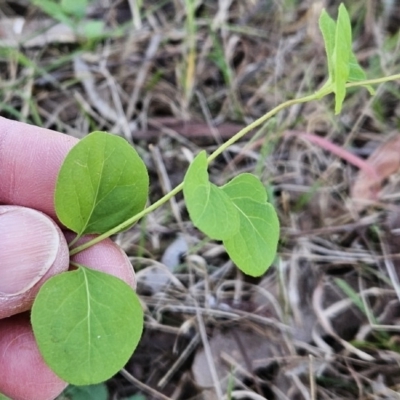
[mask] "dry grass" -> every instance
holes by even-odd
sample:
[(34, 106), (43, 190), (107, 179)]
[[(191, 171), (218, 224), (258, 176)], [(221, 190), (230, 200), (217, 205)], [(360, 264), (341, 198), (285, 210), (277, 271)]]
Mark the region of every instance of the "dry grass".
[[(318, 134), (364, 158), (399, 129), (398, 83), (378, 87), (376, 96), (371, 99), (363, 89), (350, 94), (340, 117), (333, 116), (332, 98), (290, 108), (278, 115), (251, 138), (233, 146), (209, 168), (212, 180), (221, 185), (240, 171), (255, 172), (268, 186), (283, 228), (277, 262), (262, 279), (254, 280), (239, 274), (218, 243), (207, 241), (192, 227), (180, 196), (116, 239), (127, 252), (138, 272), (138, 291), (146, 311), (146, 330), (140, 347), (122, 373), (108, 383), (111, 400), (141, 392), (149, 399), (400, 399), (399, 286), (400, 261), (399, 246), (400, 213), (398, 172), (389, 178), (378, 201), (360, 213), (348, 197), (357, 171), (334, 155), (302, 138), (287, 134), (288, 130)], [(276, 1), (189, 0), (93, 2), (88, 9), (87, 20), (102, 16), (108, 28), (105, 39), (89, 42), (73, 32), (64, 37), (62, 27), (43, 35), (49, 19), (25, 0), (5, 1), (0, 5), (0, 37), (9, 47), (0, 48), (0, 115), (48, 127), (80, 138), (93, 130), (106, 130), (122, 136), (137, 147), (149, 169), (152, 180), (150, 200), (154, 201), (181, 181), (189, 161), (202, 147), (210, 151), (238, 129), (285, 100), (315, 91), (326, 77), (325, 53), (317, 25), (322, 6), (334, 14), (338, 1)], [(399, 7), (387, 1), (384, 5), (371, 1), (348, 3), (354, 24), (355, 51), (371, 78), (396, 72), (399, 68)], [(16, 28), (17, 18), (24, 18), (26, 35), (16, 39), (5, 26)], [(123, 35), (114, 37), (115, 29), (123, 27)]]

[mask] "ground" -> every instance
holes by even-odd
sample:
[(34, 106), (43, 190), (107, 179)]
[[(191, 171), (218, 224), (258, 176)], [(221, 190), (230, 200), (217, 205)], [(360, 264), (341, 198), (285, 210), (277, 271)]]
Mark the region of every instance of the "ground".
[[(210, 180), (221, 186), (240, 172), (252, 172), (263, 181), (280, 218), (281, 234), (277, 258), (266, 274), (256, 279), (241, 274), (229, 259), (220, 243), (208, 240), (191, 225), (181, 194), (131, 229), (114, 237), (129, 256), (138, 275), (138, 293), (145, 309), (145, 330), (142, 341), (124, 371), (108, 381), (101, 397), (112, 399), (387, 399), (400, 398), (399, 273), (400, 185), (399, 165), (400, 88), (398, 81), (375, 87), (376, 93), (372, 98), (366, 89), (350, 89), (341, 114), (335, 116), (333, 97), (287, 108), (225, 151), (210, 167)], [(254, 0), (250, 1), (219, 0), (109, 1), (78, 2), (76, 14), (46, 14), (45, 1), (7, 0), (0, 3), (0, 115), (49, 128), (80, 138), (94, 130), (105, 130), (121, 136), (134, 145), (149, 169), (151, 181), (150, 203), (181, 182), (190, 161), (203, 148), (209, 153), (242, 128), (282, 102), (317, 91), (327, 77), (326, 55), (317, 20), (323, 8), (335, 17), (339, 1)], [(363, 2), (345, 2), (352, 19), (354, 50), (369, 79), (399, 73), (399, 34), (400, 6), (397, 2), (367, 0)], [(96, 387), (82, 398), (94, 398)], [(79, 398), (69, 392), (59, 398)]]

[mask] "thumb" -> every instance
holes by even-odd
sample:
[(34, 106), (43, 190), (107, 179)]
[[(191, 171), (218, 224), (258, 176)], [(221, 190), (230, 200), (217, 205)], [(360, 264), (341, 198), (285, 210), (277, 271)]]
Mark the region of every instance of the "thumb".
[(41, 286), (49, 277), (67, 270), (69, 265), (68, 246), (62, 232), (55, 222), (46, 215), (36, 210), (18, 206), (0, 206), (0, 318), (4, 318), (31, 308), (33, 301)]

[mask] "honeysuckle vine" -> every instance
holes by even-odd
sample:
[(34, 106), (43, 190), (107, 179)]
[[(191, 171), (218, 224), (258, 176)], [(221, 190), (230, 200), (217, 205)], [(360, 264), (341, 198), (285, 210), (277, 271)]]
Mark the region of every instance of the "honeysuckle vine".
[[(294, 105), (317, 100), (333, 93), (335, 97), (335, 113), (341, 112), (347, 88), (363, 86), (373, 95), (372, 86), (400, 79), (400, 74), (374, 79), (367, 79), (352, 50), (351, 24), (346, 8), (341, 4), (336, 22), (323, 9), (319, 22), (326, 49), (328, 68), (328, 79), (318, 92), (282, 103), (240, 131), (211, 154), (201, 151), (190, 164), (182, 183), (154, 203), (144, 208), (148, 197), (149, 181), (147, 169), (135, 149), (122, 138), (103, 132), (93, 132), (78, 143), (68, 154), (59, 172), (55, 193), (55, 207), (58, 218), (64, 226), (76, 233), (76, 237), (70, 244), (70, 255), (72, 256), (129, 227), (165, 203), (182, 190), (189, 215), (194, 225), (211, 239), (222, 241), (227, 253), (238, 268), (247, 274), (257, 276), (264, 274), (275, 259), (279, 237), (279, 223), (276, 211), (268, 201), (266, 188), (256, 176), (248, 173), (240, 174), (220, 188), (209, 181), (208, 166), (231, 145), (284, 109)], [(77, 385), (96, 384), (109, 378), (125, 365), (139, 342), (143, 327), (143, 313), (139, 298), (127, 284), (117, 278), (75, 263), (75, 269), (50, 278), (42, 287), (33, 305), (31, 317), (34, 334), (43, 358), (53, 371), (67, 382)], [(86, 234), (96, 234), (95, 238), (79, 245), (79, 239)]]

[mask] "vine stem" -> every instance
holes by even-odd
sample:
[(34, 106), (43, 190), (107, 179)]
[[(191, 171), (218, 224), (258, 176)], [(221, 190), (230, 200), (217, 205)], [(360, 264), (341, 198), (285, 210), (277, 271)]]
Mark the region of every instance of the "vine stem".
[[(264, 123), (280, 111), (293, 105), (320, 99), (333, 92), (332, 88), (330, 91), (322, 93), (317, 91), (316, 93), (301, 98), (289, 100), (280, 104), (241, 130), (224, 143), (206, 158), (208, 165), (229, 147), (251, 131)], [(184, 183), (182, 182), (172, 190), (157, 201), (140, 212), (112, 229), (77, 247), (70, 250), (70, 256), (74, 255), (127, 228), (168, 201), (183, 189)], [(378, 84), (400, 79), (400, 74), (391, 75), (391, 76), (349, 83), (346, 84), (346, 88)]]
[(314, 94), (297, 99), (289, 100), (279, 105), (241, 130), (231, 138), (224, 143), (210, 155), (207, 159), (208, 164), (209, 164), (229, 147), (248, 133), (261, 125), (278, 113), (280, 111), (292, 105), (299, 104), (317, 99), (319, 97), (315, 94)]
[(365, 80), (357, 82), (348, 83), (346, 84), (346, 88), (361, 86), (372, 85), (389, 82), (390, 81), (399, 80), (400, 78), (400, 74), (396, 74), (394, 75), (390, 75), (390, 76), (373, 79)]
[(81, 245), (73, 249), (69, 252), (71, 256), (76, 254), (96, 244), (114, 234), (118, 233), (118, 232), (127, 228), (165, 203), (183, 189), (183, 182), (165, 195), (160, 199), (137, 214), (120, 224), (108, 231)]

